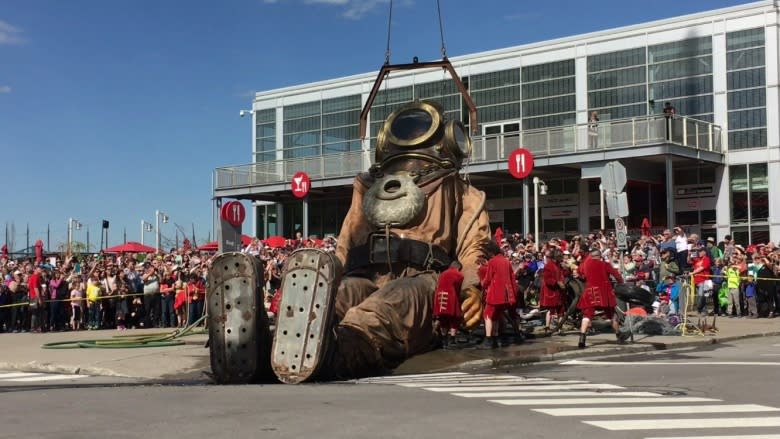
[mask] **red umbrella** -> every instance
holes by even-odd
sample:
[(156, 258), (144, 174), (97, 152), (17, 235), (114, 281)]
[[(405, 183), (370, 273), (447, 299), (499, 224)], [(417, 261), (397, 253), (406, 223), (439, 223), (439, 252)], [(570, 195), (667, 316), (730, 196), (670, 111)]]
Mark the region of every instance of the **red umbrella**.
[(263, 241), (265, 245), (274, 248), (280, 248), (285, 246), (287, 239), (281, 236), (272, 236)]
[(127, 242), (127, 243), (108, 248), (103, 251), (106, 253), (121, 253), (125, 252), (144, 253), (152, 253), (157, 252), (155, 248), (136, 242)]

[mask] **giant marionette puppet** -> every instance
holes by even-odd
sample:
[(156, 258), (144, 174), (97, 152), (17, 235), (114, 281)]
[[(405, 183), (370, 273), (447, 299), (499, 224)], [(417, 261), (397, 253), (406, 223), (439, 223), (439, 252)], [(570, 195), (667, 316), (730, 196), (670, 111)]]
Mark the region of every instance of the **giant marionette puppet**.
[[(471, 150), (470, 136), (460, 121), (447, 120), (442, 107), (435, 102), (415, 101), (402, 106), (388, 117), (377, 137), (375, 164), (354, 179), (351, 206), (342, 225), (335, 254), (311, 248), (297, 250), (290, 255), (283, 270), (282, 296), (273, 337), (269, 332), (261, 297), (262, 270), (252, 257), (241, 253), (226, 253), (216, 257), (211, 269), (208, 302), (212, 374), (218, 382), (246, 382), (275, 376), (284, 383), (296, 383), (309, 380), (350, 378), (384, 373), (411, 356), (428, 351), (435, 345), (431, 308), (438, 276), (454, 259), (462, 262), (464, 279), (460, 297), (466, 327), (475, 325), (482, 318), (477, 259), (484, 257), (484, 248), (491, 238), (484, 193), (473, 187), (458, 173)], [(471, 109), (471, 125), (476, 127), (476, 109), (447, 58), (440, 62), (383, 66), (361, 116), (361, 134), (365, 133), (366, 116), (381, 83), (389, 71), (439, 67), (449, 71)]]

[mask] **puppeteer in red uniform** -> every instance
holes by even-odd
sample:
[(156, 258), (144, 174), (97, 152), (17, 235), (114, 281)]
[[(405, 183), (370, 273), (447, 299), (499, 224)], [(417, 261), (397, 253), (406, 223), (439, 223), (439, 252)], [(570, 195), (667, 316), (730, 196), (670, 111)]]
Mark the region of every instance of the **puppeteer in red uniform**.
[(455, 336), (460, 325), (462, 312), (459, 297), (464, 278), (461, 272), (462, 265), (459, 262), (455, 261), (450, 264), (448, 269), (442, 272), (439, 276), (434, 294), (433, 309), (433, 316), (439, 321), (439, 329), (442, 333), (443, 346), (445, 349), (450, 348), (454, 348), (456, 344)]
[(479, 273), (482, 286), (485, 292), (485, 300), (484, 315), (486, 336), (482, 348), (488, 349), (498, 347), (497, 338), (498, 327), (495, 323), (499, 321), (504, 310), (516, 305), (517, 286), (515, 281), (511, 263), (501, 252), (496, 243), (491, 242), (488, 247), (487, 252), (492, 255), (487, 264), (480, 268)]
[(604, 312), (606, 317), (612, 319), (612, 324), (619, 341), (623, 341), (619, 335), (619, 323), (615, 317), (614, 309), (617, 304), (610, 276), (618, 283), (623, 283), (623, 279), (617, 270), (609, 263), (603, 260), (601, 250), (595, 249), (581, 263), (579, 271), (585, 282), (584, 290), (576, 306), (583, 312), (579, 347), (584, 349), (586, 336), (596, 309)]
[(564, 272), (560, 265), (562, 258), (562, 253), (557, 249), (551, 249), (547, 261), (542, 272), (542, 277), (539, 308), (548, 310), (545, 329), (551, 330), (552, 319), (563, 314), (565, 306), (564, 297), (565, 292), (564, 283)]

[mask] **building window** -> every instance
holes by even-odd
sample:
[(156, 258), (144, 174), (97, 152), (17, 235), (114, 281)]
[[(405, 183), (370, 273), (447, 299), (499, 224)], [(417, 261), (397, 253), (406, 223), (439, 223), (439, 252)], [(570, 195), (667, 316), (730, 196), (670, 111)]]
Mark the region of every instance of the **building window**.
[(756, 163), (747, 165), (738, 165), (729, 167), (732, 212), (731, 217), (733, 223), (752, 223), (758, 221), (765, 221), (769, 218), (768, 169), (766, 163)]
[(644, 116), (647, 112), (646, 63), (646, 52), (645, 47), (597, 55), (588, 57), (588, 103), (589, 111), (598, 111), (601, 120), (610, 120)]
[(728, 33), (726, 37), (727, 46), (728, 132), (728, 147), (732, 150), (762, 147), (766, 147), (767, 143), (766, 100), (766, 80), (764, 34), (764, 28), (757, 28), (748, 30)]
[(276, 109), (256, 110), (254, 114), (256, 127), (255, 152), (255, 162), (261, 162), (272, 161), (276, 159)]
[(576, 83), (575, 78), (575, 65), (573, 59), (525, 67), (521, 68), (522, 88), (522, 126), (523, 130), (537, 129), (574, 124), (576, 107), (575, 96)]
[[(521, 72), (519, 68), (474, 75), (464, 80), (468, 80), (469, 91), (478, 109), (480, 126), (491, 122), (520, 119), (521, 115)], [(463, 121), (467, 120), (467, 116), (463, 116)]]
[(671, 102), (675, 107), (679, 115), (709, 121), (713, 120), (712, 45), (712, 38), (708, 36), (650, 46), (648, 48), (648, 97), (652, 113), (661, 113), (665, 102)]

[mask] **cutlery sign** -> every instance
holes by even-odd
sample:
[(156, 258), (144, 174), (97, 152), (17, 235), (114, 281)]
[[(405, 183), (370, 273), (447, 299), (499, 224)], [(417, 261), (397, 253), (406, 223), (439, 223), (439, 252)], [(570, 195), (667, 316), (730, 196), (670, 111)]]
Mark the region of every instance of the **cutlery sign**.
[(293, 195), (298, 198), (303, 198), (307, 196), (309, 192), (311, 186), (311, 182), (309, 176), (305, 172), (299, 171), (294, 174), (292, 178), (291, 190)]
[(235, 227), (240, 227), (244, 221), (246, 216), (246, 212), (244, 206), (240, 202), (236, 201), (230, 201), (224, 204), (223, 204), (220, 210), (220, 218), (226, 221), (230, 224)]
[(523, 179), (529, 176), (533, 169), (534, 165), (533, 155), (530, 151), (524, 148), (517, 148), (511, 152), (508, 158), (508, 170), (512, 176), (518, 179)]

